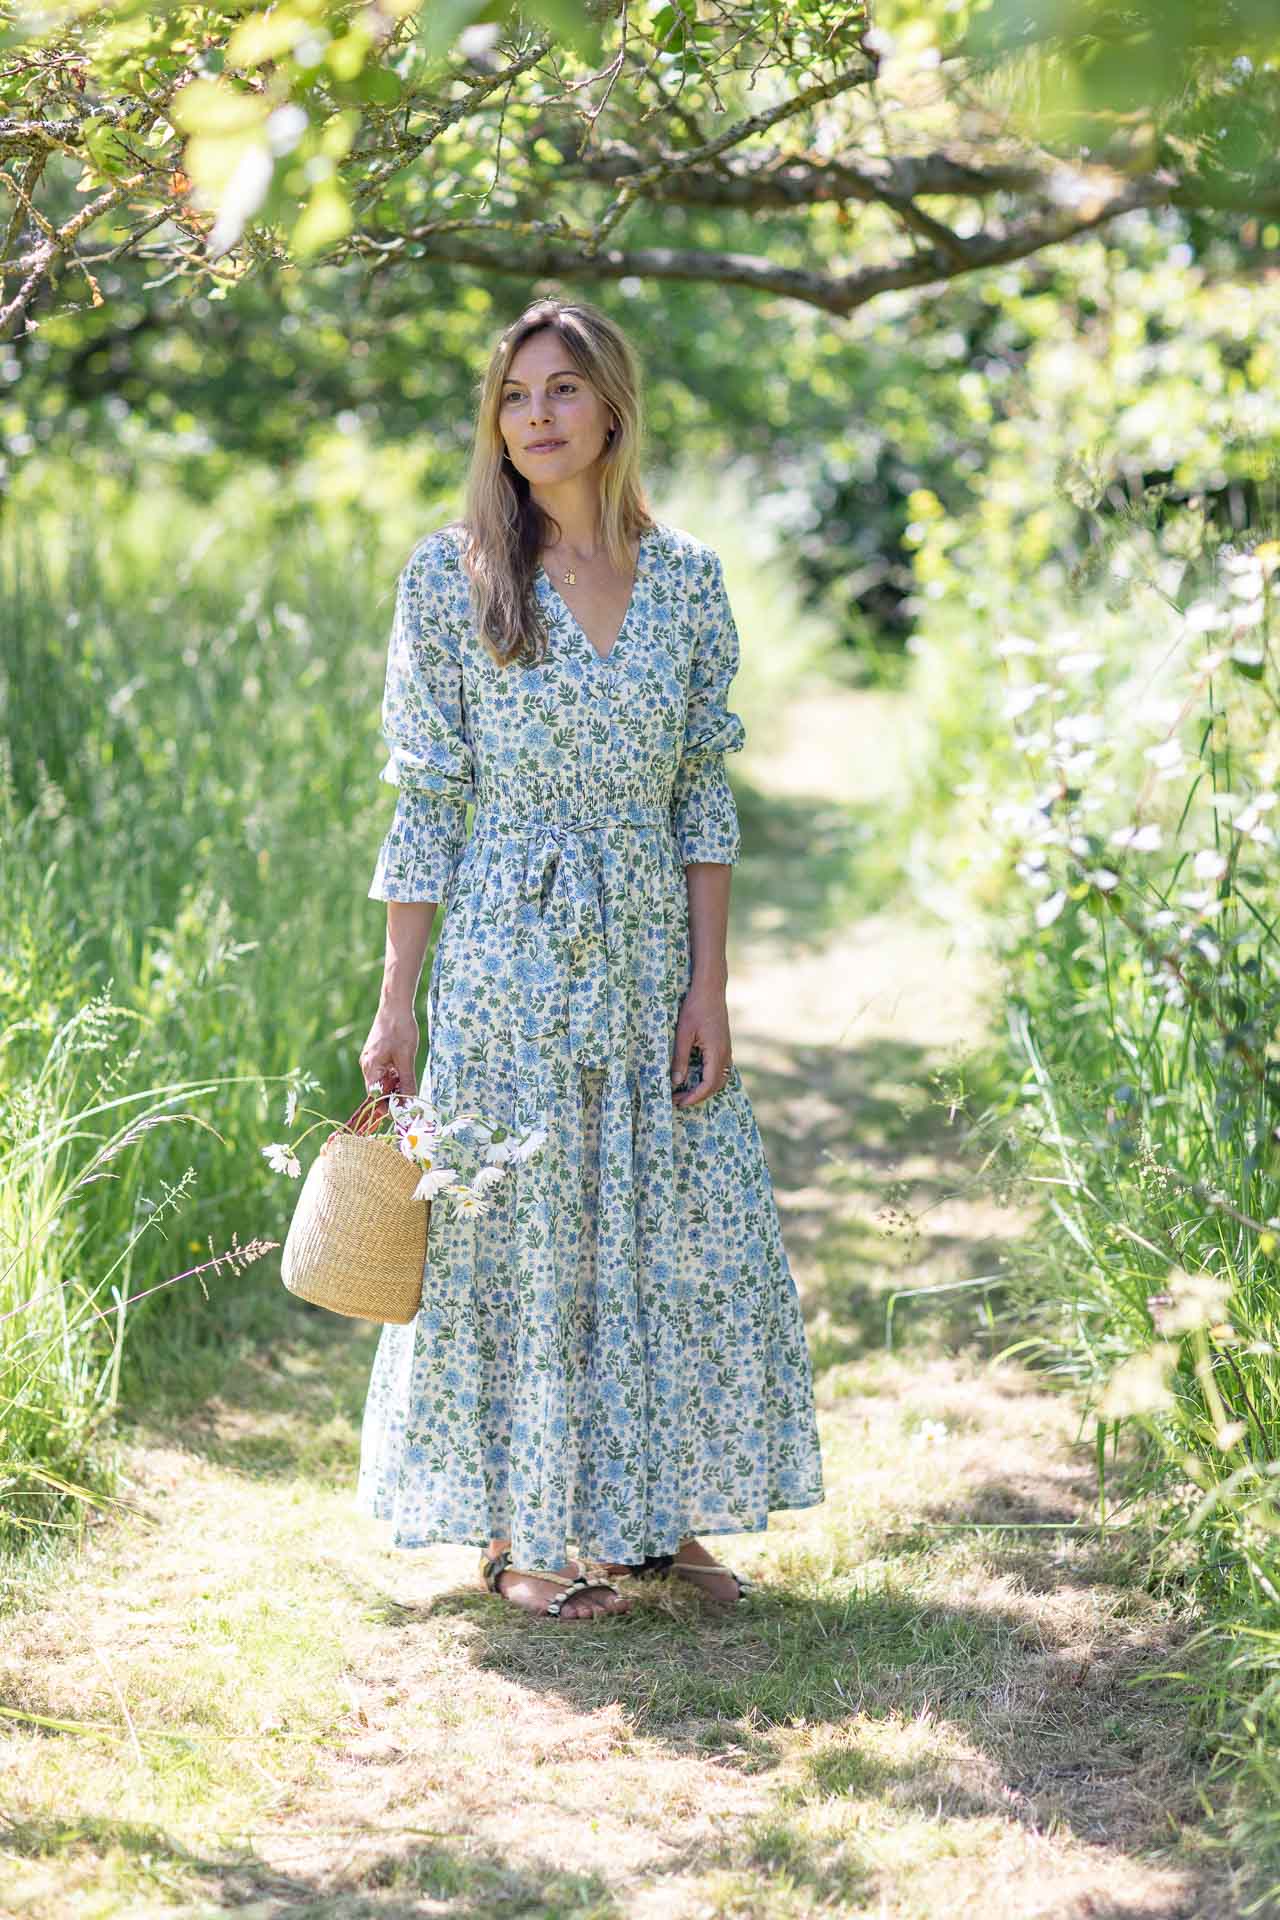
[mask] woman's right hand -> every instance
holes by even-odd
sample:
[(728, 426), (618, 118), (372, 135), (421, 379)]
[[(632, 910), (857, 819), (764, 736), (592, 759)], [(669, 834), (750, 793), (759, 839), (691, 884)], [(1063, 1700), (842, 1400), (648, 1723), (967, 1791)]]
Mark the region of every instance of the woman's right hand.
[(419, 1043), (419, 1025), (411, 1008), (391, 1009), (380, 1005), (359, 1057), (359, 1064), (366, 1089), (381, 1085), (387, 1070), (393, 1067), (398, 1077), (398, 1085), (393, 1090), (405, 1095), (417, 1092), (416, 1061)]

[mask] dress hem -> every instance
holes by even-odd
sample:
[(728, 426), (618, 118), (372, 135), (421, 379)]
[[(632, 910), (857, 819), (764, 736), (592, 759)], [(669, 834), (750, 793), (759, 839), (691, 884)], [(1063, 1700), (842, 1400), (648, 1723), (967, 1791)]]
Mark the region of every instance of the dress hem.
[[(697, 1524), (680, 1537), (713, 1537), (764, 1532), (768, 1530), (770, 1516), (776, 1513), (806, 1510), (824, 1504), (828, 1491), (823, 1487), (808, 1496), (770, 1503), (763, 1519), (742, 1525), (724, 1526)], [(487, 1549), (494, 1538), (506, 1537), (496, 1533), (478, 1534), (467, 1532), (425, 1534), (408, 1536), (394, 1535), (389, 1544), (397, 1550), (416, 1551), (442, 1545), (466, 1546)], [(394, 1525), (393, 1517), (366, 1504), (357, 1497), (353, 1502), (357, 1510), (382, 1525)], [(676, 1552), (679, 1542), (674, 1541), (668, 1544), (647, 1547), (649, 1553)], [(577, 1545), (572, 1536), (567, 1536), (566, 1546)]]

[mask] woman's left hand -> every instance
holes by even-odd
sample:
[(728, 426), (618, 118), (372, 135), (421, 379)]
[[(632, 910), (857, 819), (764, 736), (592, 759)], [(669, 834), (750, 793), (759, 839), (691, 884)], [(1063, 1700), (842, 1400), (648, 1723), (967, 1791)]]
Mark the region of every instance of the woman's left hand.
[(727, 1081), (732, 1063), (729, 1022), (724, 991), (693, 986), (685, 995), (680, 1006), (674, 1040), (671, 1071), (672, 1087), (677, 1087), (687, 1077), (691, 1050), (696, 1045), (700, 1050), (702, 1062), (702, 1080), (690, 1090), (673, 1092), (673, 1105), (683, 1108), (693, 1106), (722, 1090)]

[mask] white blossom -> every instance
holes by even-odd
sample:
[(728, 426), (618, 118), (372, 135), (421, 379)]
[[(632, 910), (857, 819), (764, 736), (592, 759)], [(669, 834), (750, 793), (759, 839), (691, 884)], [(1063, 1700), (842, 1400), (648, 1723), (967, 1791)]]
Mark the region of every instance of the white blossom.
[(457, 1170), (445, 1167), (425, 1172), (413, 1191), (412, 1198), (416, 1200), (431, 1200), (458, 1181)]
[(1030, 685), (1011, 689), (1006, 693), (1002, 706), (1002, 717), (1006, 719), (1016, 719), (1026, 712), (1050, 690), (1048, 682), (1037, 682)]
[(1129, 824), (1115, 829), (1109, 836), (1109, 844), (1126, 847), (1135, 852), (1156, 851), (1162, 846), (1162, 834), (1158, 824), (1150, 823), (1146, 825)]
[(285, 1143), (273, 1143), (262, 1147), (261, 1151), (268, 1161), (273, 1171), (284, 1173), (296, 1179), (301, 1173), (300, 1164), (291, 1147)]

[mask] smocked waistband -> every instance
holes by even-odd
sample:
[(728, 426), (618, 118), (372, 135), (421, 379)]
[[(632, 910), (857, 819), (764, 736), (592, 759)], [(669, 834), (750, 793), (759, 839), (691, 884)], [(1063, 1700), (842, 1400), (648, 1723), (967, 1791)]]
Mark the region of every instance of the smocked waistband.
[(670, 778), (659, 776), (622, 781), (609, 777), (560, 789), (515, 781), (499, 786), (481, 782), (477, 790), (473, 833), (527, 833), (549, 828), (561, 830), (585, 829), (598, 826), (670, 827)]

